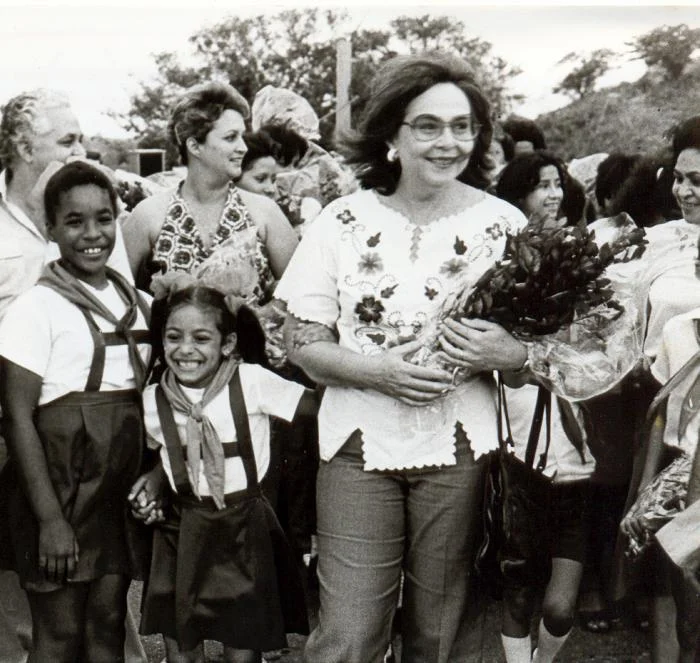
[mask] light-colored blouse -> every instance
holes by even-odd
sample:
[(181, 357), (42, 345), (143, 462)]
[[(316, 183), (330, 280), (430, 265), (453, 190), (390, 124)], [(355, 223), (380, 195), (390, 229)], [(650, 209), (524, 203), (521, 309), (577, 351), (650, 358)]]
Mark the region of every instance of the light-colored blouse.
[[(325, 208), (304, 237), (276, 290), (276, 296), (286, 301), (290, 313), (301, 320), (320, 323), (339, 332), (339, 345), (362, 355), (375, 355), (433, 333), (445, 299), (472, 283), (503, 254), (507, 232), (513, 233), (527, 224), (525, 217), (514, 206), (487, 194), (466, 209), (424, 225), (416, 225), (399, 212), (385, 205), (374, 191), (363, 190), (334, 201)], [(476, 458), (497, 446), (496, 414), (492, 374), (478, 374), (429, 406), (413, 407), (374, 390), (330, 385), (326, 390), (319, 414), (320, 458), (330, 460), (356, 429), (362, 432), (365, 469), (396, 469), (455, 464), (455, 427), (461, 423)]]

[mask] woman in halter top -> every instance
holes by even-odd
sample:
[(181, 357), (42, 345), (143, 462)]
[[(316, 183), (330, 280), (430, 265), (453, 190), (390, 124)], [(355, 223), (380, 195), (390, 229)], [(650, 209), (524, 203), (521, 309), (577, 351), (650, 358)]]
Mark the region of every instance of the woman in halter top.
[[(152, 275), (176, 270), (197, 273), (204, 269), (220, 271), (225, 278), (240, 278), (242, 294), (253, 304), (263, 305), (271, 299), (275, 281), (281, 276), (297, 244), (295, 233), (277, 205), (267, 198), (237, 188), (233, 181), (241, 175), (241, 161), (246, 149), (243, 139), (249, 108), (244, 98), (231, 86), (220, 83), (207, 83), (192, 87), (175, 103), (168, 126), (169, 138), (178, 149), (182, 163), (187, 166), (187, 176), (176, 188), (147, 198), (138, 205), (124, 224), (124, 235), (131, 266), (141, 286), (148, 289)], [(251, 279), (248, 269), (236, 269), (242, 259), (250, 262), (257, 277)]]

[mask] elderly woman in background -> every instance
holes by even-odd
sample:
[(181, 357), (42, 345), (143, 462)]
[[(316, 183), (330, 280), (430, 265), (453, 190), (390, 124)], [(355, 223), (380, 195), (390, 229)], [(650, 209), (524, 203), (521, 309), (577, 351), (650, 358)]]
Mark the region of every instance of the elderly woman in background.
[[(0, 321), (8, 305), (18, 296), (33, 286), (39, 278), (44, 264), (59, 257), (57, 245), (48, 241), (44, 209), (44, 188), (50, 176), (67, 160), (86, 158), (81, 128), (67, 97), (61, 92), (45, 89), (38, 89), (18, 94), (4, 105), (0, 127), (0, 156), (4, 169), (0, 174)], [(0, 572), (0, 660), (10, 663), (27, 660), (26, 644), (30, 641), (31, 618), (25, 596), (13, 572)], [(133, 622), (129, 619), (127, 625), (126, 659), (132, 661), (145, 661), (146, 655), (138, 639)], [(115, 247), (108, 265), (131, 278), (121, 233), (117, 232)], [(0, 467), (5, 461), (5, 444), (0, 437)], [(7, 549), (4, 541), (0, 541), (0, 550)]]
[(467, 169), (465, 178), (486, 187), (485, 156), (492, 132), (488, 104), (464, 63), (441, 53), (391, 59), (377, 74), (358, 134), (347, 142), (348, 163), (357, 165), (363, 190), (331, 202), (308, 230), (279, 285), (278, 295), (289, 303), (288, 344), (290, 356), (312, 379), (327, 386), (319, 417), (321, 463), (317, 482), (320, 600), (319, 624), (308, 640), (304, 659), (310, 663), (380, 663), (387, 649), (403, 571), (402, 661), (419, 663), (476, 660), (481, 644), (470, 641), (467, 609), (474, 597), (470, 590), (471, 572), (477, 547), (486, 453), (497, 445), (493, 369), (521, 369), (527, 349), (496, 324), (481, 321), (445, 322), (441, 337), (444, 350), (470, 368), (470, 378), (455, 387), (450, 371), (411, 363), (410, 356), (424, 344), (429, 328), (440, 323), (440, 311), (445, 299), (493, 264), (503, 252), (506, 231), (514, 232), (527, 222), (516, 208), (456, 179)]
[(188, 170), (185, 178), (175, 189), (153, 195), (140, 203), (124, 223), (124, 236), (131, 265), (141, 287), (149, 287), (152, 274), (175, 270), (193, 273), (215, 254), (223, 260), (225, 250), (248, 246), (253, 250), (258, 277), (254, 293), (257, 304), (263, 304), (271, 298), (275, 282), (281, 275), (296, 247), (297, 241), (293, 231), (278, 206), (265, 197), (239, 189), (234, 182), (241, 174), (241, 162), (247, 148), (243, 139), (249, 108), (244, 98), (231, 86), (220, 83), (206, 83), (189, 89), (174, 106), (168, 126), (169, 139), (178, 147), (181, 160)]

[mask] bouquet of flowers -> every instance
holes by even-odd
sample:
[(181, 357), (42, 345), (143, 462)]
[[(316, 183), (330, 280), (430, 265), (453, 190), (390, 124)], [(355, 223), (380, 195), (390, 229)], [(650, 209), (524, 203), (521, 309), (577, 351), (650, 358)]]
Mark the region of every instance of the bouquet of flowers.
[(629, 538), (626, 553), (629, 557), (635, 558), (649, 546), (656, 532), (678, 514), (685, 510), (688, 486), (692, 463), (692, 458), (685, 453), (676, 459), (658, 474), (654, 478), (640, 493), (625, 518), (625, 522), (632, 519), (638, 519), (642, 527), (642, 534), (637, 534), (631, 528), (627, 528)]
[[(622, 378), (638, 361), (641, 341), (638, 308), (630, 270), (624, 266), (636, 263), (646, 249), (645, 230), (636, 226), (625, 213), (587, 226), (562, 227), (553, 229), (530, 226), (507, 238), (503, 256), (474, 283), (469, 285), (446, 300), (441, 318), (481, 318), (497, 323), (529, 346), (530, 368), (536, 378), (555, 393), (571, 400), (587, 398), (606, 391)], [(417, 360), (429, 364), (439, 348), (436, 332)], [(438, 363), (444, 366), (448, 360), (441, 354)]]
[[(605, 269), (614, 263), (626, 262), (640, 257), (645, 249), (644, 229), (635, 227), (619, 233), (611, 242), (598, 245), (594, 231), (579, 226), (558, 228), (550, 231), (528, 226), (516, 234), (507, 237), (503, 258), (483, 274), (471, 290), (458, 297), (449, 314), (467, 318), (478, 317), (498, 323), (520, 340), (529, 340), (547, 334), (552, 334), (586, 316), (595, 316), (601, 318), (618, 317), (624, 309), (615, 298), (610, 279), (604, 276)], [(626, 221), (623, 217), (612, 220), (618, 225)]]
[(164, 187), (155, 184), (136, 174), (120, 169), (116, 169), (113, 174), (116, 181), (115, 188), (118, 195), (125, 207), (127, 211), (131, 211), (144, 199), (152, 195)]

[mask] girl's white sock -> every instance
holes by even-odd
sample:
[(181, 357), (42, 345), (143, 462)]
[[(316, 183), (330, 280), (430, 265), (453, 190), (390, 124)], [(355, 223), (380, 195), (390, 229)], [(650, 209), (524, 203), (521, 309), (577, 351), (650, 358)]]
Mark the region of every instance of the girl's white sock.
[(532, 663), (552, 663), (555, 656), (562, 647), (569, 636), (570, 630), (562, 636), (554, 636), (548, 631), (542, 620), (540, 620), (539, 627), (537, 648), (535, 650), (532, 657)]
[(531, 645), (531, 638), (529, 635), (521, 638), (512, 637), (501, 634), (502, 643), (507, 663), (530, 663), (532, 654)]

